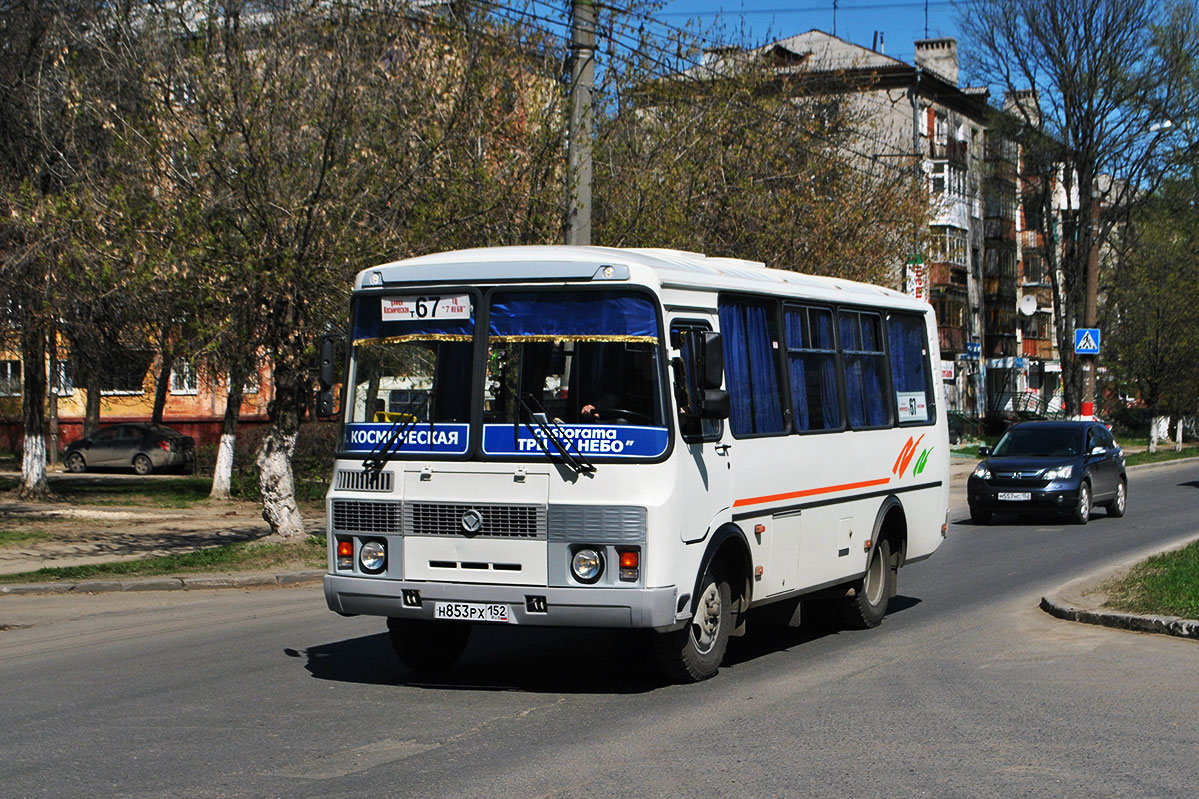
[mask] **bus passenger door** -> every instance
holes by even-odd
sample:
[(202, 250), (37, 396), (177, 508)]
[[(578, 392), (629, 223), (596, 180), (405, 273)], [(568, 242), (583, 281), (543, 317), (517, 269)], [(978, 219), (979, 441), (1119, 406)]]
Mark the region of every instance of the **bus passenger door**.
[(699, 316), (673, 320), (670, 330), (670, 347), (675, 356), (671, 361), (671, 378), (675, 396), (680, 435), (677, 450), (678, 474), (676, 484), (676, 499), (682, 540), (688, 543), (705, 539), (709, 530), (731, 507), (730, 446), (724, 442), (727, 426), (722, 418), (701, 418), (697, 412), (703, 379), (697, 373), (696, 347), (701, 346), (702, 334), (712, 330), (712, 317)]

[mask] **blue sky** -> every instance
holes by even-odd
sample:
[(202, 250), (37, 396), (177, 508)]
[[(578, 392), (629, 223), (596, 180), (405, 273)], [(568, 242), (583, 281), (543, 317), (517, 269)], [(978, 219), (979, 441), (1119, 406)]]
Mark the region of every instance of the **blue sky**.
[[(815, 28), (834, 33), (834, 12), (832, 0), (672, 0), (653, 16), (666, 23), (681, 27), (690, 19), (696, 19), (703, 31), (721, 23), (735, 40), (743, 26), (752, 45), (804, 32)], [(871, 46), (875, 30), (883, 33), (885, 53), (910, 63), (914, 53), (914, 41), (925, 37), (925, 0), (838, 0), (835, 18), (835, 34), (858, 45)], [(929, 37), (954, 36), (962, 44), (957, 22), (957, 13), (949, 0), (927, 0), (927, 33)]]

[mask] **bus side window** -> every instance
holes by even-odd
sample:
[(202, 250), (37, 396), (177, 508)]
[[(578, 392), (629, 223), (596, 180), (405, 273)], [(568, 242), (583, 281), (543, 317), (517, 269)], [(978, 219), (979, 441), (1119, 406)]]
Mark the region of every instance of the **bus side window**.
[(779, 346), (774, 302), (734, 297), (722, 297), (719, 303), (720, 322), (724, 345), (726, 386), (731, 400), (730, 428), (736, 437), (768, 435), (785, 433), (787, 427), (784, 409), (783, 387), (780, 375)]
[(794, 424), (797, 431), (837, 430), (842, 427), (840, 393), (837, 372), (837, 359), (831, 310), (825, 308), (787, 305), (784, 309), (785, 333), (789, 376), (791, 385)]
[(674, 390), (679, 412), (680, 429), (683, 439), (688, 442), (715, 441), (722, 437), (723, 426), (721, 419), (701, 419), (687, 411), (697, 406), (696, 398), (700, 390), (700, 380), (698, 375), (692, 373), (689, 365), (694, 363), (693, 347), (702, 346), (702, 335), (710, 328), (697, 322), (673, 324), (670, 334), (671, 347), (680, 351), (681, 356), (673, 360), (671, 367)]
[(922, 316), (892, 313), (887, 322), (891, 377), (895, 394), (898, 420), (900, 424), (927, 424), (935, 421), (935, 405), (931, 382), (931, 372), (925, 323)]
[(887, 399), (887, 378), (880, 317), (876, 313), (842, 310), (838, 314), (839, 319), (845, 378), (848, 419), (851, 428), (874, 428), (885, 427), (891, 424), (890, 404)]

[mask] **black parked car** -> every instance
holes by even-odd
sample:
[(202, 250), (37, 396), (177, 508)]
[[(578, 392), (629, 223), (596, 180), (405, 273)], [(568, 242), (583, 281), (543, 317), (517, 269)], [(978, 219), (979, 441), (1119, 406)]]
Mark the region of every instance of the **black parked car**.
[(967, 493), (972, 521), (981, 524), (988, 523), (995, 512), (1045, 512), (1064, 515), (1080, 525), (1088, 522), (1093, 504), (1104, 506), (1108, 516), (1119, 517), (1125, 513), (1127, 494), (1127, 478), (1123, 453), (1104, 424), (1088, 421), (1037, 421), (1018, 424), (1006, 432), (992, 451), (981, 446), (978, 453), (985, 458), (968, 478)]
[(129, 423), (102, 427), (92, 435), (70, 444), (64, 452), (64, 464), (69, 471), (78, 472), (98, 468), (130, 468), (138, 474), (145, 475), (157, 470), (174, 469), (187, 473), (194, 471), (195, 456), (193, 439), (167, 426)]

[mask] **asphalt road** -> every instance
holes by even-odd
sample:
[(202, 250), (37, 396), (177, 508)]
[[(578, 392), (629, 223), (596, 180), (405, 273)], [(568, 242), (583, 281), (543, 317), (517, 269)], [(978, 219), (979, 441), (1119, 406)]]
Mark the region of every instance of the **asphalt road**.
[(1007, 521), (986, 528), (970, 525), (964, 503), (955, 506), (949, 538), (932, 560), (903, 569), (891, 613), (877, 630), (816, 635), (799, 630), (735, 639), (726, 667), (712, 680), (693, 686), (661, 685), (639, 652), (637, 636), (579, 631), (482, 629), (452, 679), (421, 684), (392, 657), (380, 618), (341, 618), (325, 610), (319, 588), (0, 598), (0, 796), (35, 796), (542, 797), (881, 796), (1194, 797), (1199, 783), (1199, 644), (1193, 641), (1110, 630), (1055, 620), (1035, 608), (1041, 595), (1068, 580), (1196, 533), (1199, 464), (1192, 462), (1134, 472), (1125, 519), (1094, 518), (1086, 527)]

